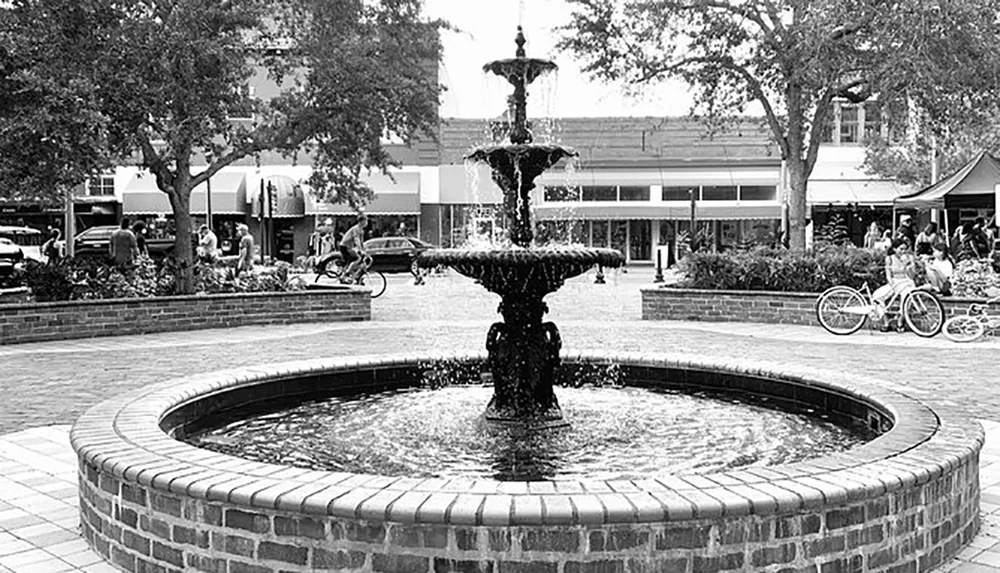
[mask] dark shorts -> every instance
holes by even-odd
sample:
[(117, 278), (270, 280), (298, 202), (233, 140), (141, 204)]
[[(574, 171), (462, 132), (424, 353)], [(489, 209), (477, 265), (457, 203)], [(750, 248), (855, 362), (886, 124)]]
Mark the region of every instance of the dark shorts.
[(355, 261), (360, 259), (356, 249), (342, 245), (339, 248), (342, 257), (343, 263), (345, 266)]

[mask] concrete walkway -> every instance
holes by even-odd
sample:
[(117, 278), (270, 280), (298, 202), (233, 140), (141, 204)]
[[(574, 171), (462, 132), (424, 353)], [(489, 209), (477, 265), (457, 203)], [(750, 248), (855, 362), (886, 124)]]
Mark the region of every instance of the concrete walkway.
[[(172, 377), (241, 365), (269, 363), (324, 356), (419, 351), (459, 351), (480, 349), (496, 311), (497, 298), (458, 276), (433, 277), (427, 286), (415, 287), (403, 277), (392, 277), (386, 295), (374, 301), (372, 323), (294, 325), (279, 327), (255, 327), (6, 346), (0, 346), (2, 400), (0, 404), (0, 573), (57, 573), (67, 571), (114, 571), (87, 548), (77, 531), (76, 462), (67, 442), (68, 427), (82, 411), (114, 394)], [(922, 339), (910, 334), (863, 332), (847, 337), (834, 337), (817, 327), (726, 323), (639, 321), (639, 288), (650, 285), (652, 269), (631, 269), (627, 275), (612, 276), (608, 285), (593, 285), (591, 277), (580, 277), (548, 299), (551, 319), (559, 325), (567, 348), (706, 354), (734, 360), (751, 359), (829, 369), (888, 381), (897, 389), (929, 403), (952, 403), (964, 408), (987, 428), (987, 443), (981, 459), (982, 529), (974, 543), (939, 571), (1000, 572), (1000, 393), (992, 387), (996, 366), (1000, 361), (1000, 342), (993, 340), (960, 346), (942, 338)]]

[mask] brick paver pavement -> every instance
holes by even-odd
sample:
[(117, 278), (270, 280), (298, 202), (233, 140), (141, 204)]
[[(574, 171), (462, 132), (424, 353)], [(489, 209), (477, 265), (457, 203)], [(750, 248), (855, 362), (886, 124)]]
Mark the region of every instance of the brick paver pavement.
[[(401, 277), (391, 277), (388, 292), (374, 302), (371, 323), (321, 324), (242, 328), (19, 345), (0, 348), (0, 434), (71, 423), (88, 407), (112, 395), (175, 376), (233, 367), (327, 356), (424, 351), (470, 351), (482, 349), (487, 327), (495, 320), (498, 298), (466, 279), (453, 275), (431, 278), (428, 285), (416, 287)], [(954, 403), (978, 419), (1000, 423), (1000, 394), (993, 389), (994, 371), (1000, 357), (1000, 343), (994, 340), (959, 346), (940, 337), (927, 340), (908, 334), (862, 332), (849, 337), (834, 337), (817, 327), (720, 323), (652, 322), (639, 320), (639, 287), (649, 285), (653, 270), (645, 268), (609, 278), (608, 285), (594, 285), (592, 275), (575, 279), (549, 298), (550, 318), (560, 326), (566, 348), (659, 352), (683, 352), (732, 359), (752, 359), (825, 369), (885, 380), (914, 397), (928, 401)], [(984, 521), (984, 531), (960, 561), (950, 563), (972, 573), (1000, 565), (1000, 513), (1000, 473), (999, 454), (984, 460)], [(12, 562), (1, 557), (22, 539), (10, 533), (0, 521), (0, 573)], [(0, 494), (0, 516), (14, 508)]]

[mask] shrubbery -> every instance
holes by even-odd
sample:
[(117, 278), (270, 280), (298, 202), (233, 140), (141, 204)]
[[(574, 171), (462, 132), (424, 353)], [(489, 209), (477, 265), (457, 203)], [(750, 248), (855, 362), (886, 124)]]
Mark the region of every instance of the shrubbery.
[(805, 252), (795, 252), (782, 249), (759, 248), (744, 252), (728, 252), (724, 253), (696, 252), (681, 260), (681, 269), (685, 276), (677, 286), (685, 288), (720, 290), (741, 290), (819, 293), (832, 286), (847, 285), (858, 288), (866, 281), (872, 290), (885, 283), (884, 255), (851, 246), (831, 246), (823, 249)]
[[(26, 265), (24, 280), (37, 302), (126, 298), (145, 298), (175, 294), (176, 267), (168, 261), (161, 269), (150, 259), (142, 257), (133, 268), (122, 270), (91, 258), (66, 259), (57, 265), (47, 265), (32, 261)], [(196, 263), (194, 270), (195, 294), (255, 292), (281, 292), (298, 288), (296, 283), (288, 284), (288, 264), (280, 263), (275, 267), (242, 274), (237, 278), (235, 269)]]

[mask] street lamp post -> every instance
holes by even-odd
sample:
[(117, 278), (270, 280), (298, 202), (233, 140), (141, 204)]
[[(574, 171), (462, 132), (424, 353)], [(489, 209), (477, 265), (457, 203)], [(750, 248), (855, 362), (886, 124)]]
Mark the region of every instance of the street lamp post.
[[(211, 175), (206, 180), (206, 224), (209, 230), (213, 230), (212, 209)], [(205, 152), (207, 168), (211, 167), (212, 159), (212, 154), (209, 152)]]

